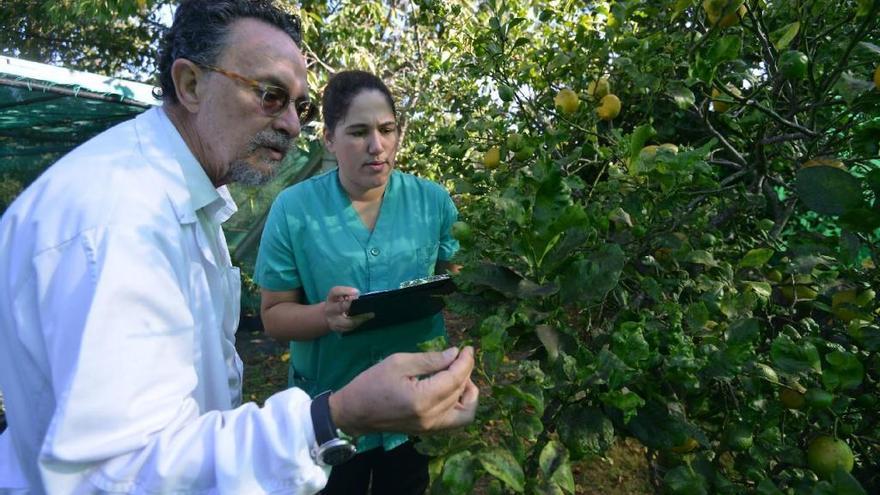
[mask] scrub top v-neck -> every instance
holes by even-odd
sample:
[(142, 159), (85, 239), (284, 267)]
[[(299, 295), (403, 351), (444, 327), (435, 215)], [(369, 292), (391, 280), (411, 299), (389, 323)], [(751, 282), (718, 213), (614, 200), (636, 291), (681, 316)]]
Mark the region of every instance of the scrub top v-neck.
[[(397, 171), (391, 173), (373, 231), (367, 228), (340, 183), (336, 169), (288, 188), (279, 195), (272, 207), (263, 233), (255, 273), (255, 281), (264, 289), (278, 291), (302, 289), (309, 304), (322, 302), (333, 285), (352, 286), (364, 292), (397, 288), (401, 282), (431, 275), (438, 260), (449, 261), (460, 246), (450, 235), (450, 228), (457, 218), (457, 212), (448, 192), (436, 183)], [(418, 343), (446, 334), (442, 314), (399, 325), (343, 335), (331, 333), (315, 340), (291, 342), (290, 385), (300, 387), (313, 396), (327, 390), (338, 390), (362, 371), (393, 353), (418, 351)], [(407, 437), (398, 435), (370, 435), (360, 440), (359, 448), (365, 450), (382, 445), (388, 450), (404, 442)]]

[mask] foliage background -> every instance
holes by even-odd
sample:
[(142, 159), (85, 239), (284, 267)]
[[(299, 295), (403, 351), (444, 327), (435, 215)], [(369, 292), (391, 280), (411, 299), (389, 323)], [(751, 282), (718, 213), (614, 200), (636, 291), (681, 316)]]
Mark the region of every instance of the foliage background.
[[(714, 24), (709, 13), (735, 14), (743, 1), (635, 0), (584, 2), (562, 0), (305, 2), (286, 4), (303, 16), (311, 85), (318, 89), (334, 69), (358, 67), (382, 73), (400, 99), (405, 136), (400, 166), (448, 185), (474, 233), (459, 258), (466, 265), (452, 309), (468, 319), (464, 337), (479, 347), (478, 373), (484, 392), (478, 421), (468, 430), (423, 442), (434, 455), (434, 492), (467, 493), (475, 487), (486, 493), (579, 493), (572, 466), (604, 455), (617, 438), (635, 438), (645, 445), (657, 490), (672, 493), (866, 493), (880, 491), (880, 394), (880, 330), (876, 303), (880, 177), (880, 94), (871, 79), (880, 61), (880, 1), (750, 0), (734, 21)], [(152, 49), (171, 1), (6, 2), (0, 12), (4, 53), (96, 71), (150, 78)], [(823, 434), (844, 440), (854, 453), (854, 469), (821, 473), (807, 457), (809, 444)], [(604, 76), (622, 103), (620, 114), (608, 121), (596, 117), (599, 96), (589, 86)], [(255, 228), (272, 195), (240, 190), (252, 212), (245, 219)], [(579, 104), (573, 112), (555, 106), (554, 97), (562, 87), (577, 91)], [(788, 50), (799, 50), (808, 58), (803, 74), (783, 64)], [(324, 156), (320, 147), (304, 145), (303, 156)], [(674, 142), (674, 151), (642, 148)], [(483, 158), (494, 147), (501, 163)]]

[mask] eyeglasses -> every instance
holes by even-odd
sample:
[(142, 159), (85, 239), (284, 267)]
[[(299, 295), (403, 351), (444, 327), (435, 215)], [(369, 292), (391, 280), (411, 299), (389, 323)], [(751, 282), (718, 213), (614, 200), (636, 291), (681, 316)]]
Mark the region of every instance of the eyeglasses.
[[(231, 71), (226, 70), (215, 66), (196, 62), (196, 64), (205, 69), (216, 72), (244, 85), (248, 86), (260, 97), (261, 109), (267, 116), (276, 117), (282, 114), (291, 103), (290, 95), (288, 91), (282, 87), (266, 84)], [(318, 108), (309, 98), (301, 97), (296, 99), (293, 104), (301, 126), (317, 118)]]

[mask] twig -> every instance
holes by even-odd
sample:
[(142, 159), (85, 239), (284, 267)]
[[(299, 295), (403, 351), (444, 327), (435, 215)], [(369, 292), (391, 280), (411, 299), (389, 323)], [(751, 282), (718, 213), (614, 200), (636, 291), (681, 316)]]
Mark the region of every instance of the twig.
[(789, 141), (802, 140), (811, 137), (802, 133), (798, 132), (799, 133), (784, 134), (767, 138), (765, 138), (758, 143), (764, 145), (774, 144)]
[(710, 131), (737, 160), (738, 163), (743, 167), (747, 167), (747, 162), (743, 156), (733, 147), (721, 133), (717, 131), (711, 123), (709, 117), (709, 112), (701, 112), (704, 116), (704, 122)]

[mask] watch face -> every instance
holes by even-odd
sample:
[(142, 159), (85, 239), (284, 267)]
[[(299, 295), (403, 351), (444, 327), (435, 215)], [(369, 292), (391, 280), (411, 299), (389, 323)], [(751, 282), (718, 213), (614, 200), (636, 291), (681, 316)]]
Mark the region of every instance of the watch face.
[(321, 461), (328, 466), (336, 466), (344, 463), (352, 458), (356, 452), (356, 448), (347, 442), (342, 444), (333, 445), (323, 449), (320, 455)]

